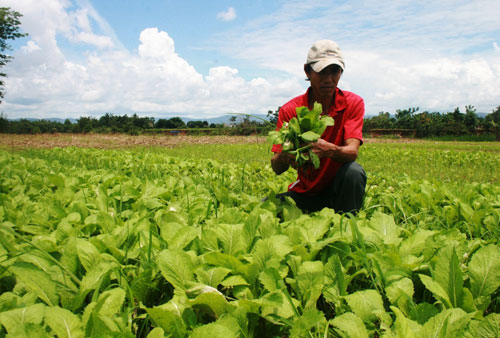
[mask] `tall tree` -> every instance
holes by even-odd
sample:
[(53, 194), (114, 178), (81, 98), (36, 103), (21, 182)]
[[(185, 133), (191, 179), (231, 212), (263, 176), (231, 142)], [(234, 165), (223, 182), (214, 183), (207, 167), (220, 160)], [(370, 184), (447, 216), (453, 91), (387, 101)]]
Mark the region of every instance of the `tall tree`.
[(179, 117), (173, 117), (168, 120), (171, 125), (172, 126), (168, 128), (172, 128), (181, 129), (186, 127), (185, 122)]
[(396, 110), (396, 118), (395, 127), (397, 128), (410, 129), (414, 128), (414, 124), (415, 120), (414, 121), (413, 114), (415, 114), (419, 109), (419, 107), (409, 107), (411, 108), (400, 110)]
[(487, 115), (485, 119), (487, 124), (488, 125), (490, 130), (492, 130), (495, 134), (497, 142), (498, 141), (500, 141), (500, 106), (498, 106), (492, 113)]
[(276, 110), (275, 111), (269, 110), (267, 114), (267, 118), (268, 118), (270, 123), (274, 125), (276, 125), (277, 121), (278, 121), (279, 111), (281, 107), (281, 106)]
[(470, 133), (474, 133), (479, 121), (476, 111), (476, 110), (473, 105), (469, 105), (465, 107), (466, 111), (463, 121), (464, 124), (467, 129)]
[[(7, 7), (0, 7), (0, 67), (4, 66), (13, 58), (5, 53), (6, 51), (11, 50), (11, 46), (6, 41), (26, 36), (28, 34), (22, 33), (21, 34), (19, 30), (21, 23), (19, 19), (22, 15), (18, 12), (14, 11)], [(0, 103), (4, 96), (3, 88), (4, 82), (2, 78), (8, 76), (4, 73), (0, 71)]]

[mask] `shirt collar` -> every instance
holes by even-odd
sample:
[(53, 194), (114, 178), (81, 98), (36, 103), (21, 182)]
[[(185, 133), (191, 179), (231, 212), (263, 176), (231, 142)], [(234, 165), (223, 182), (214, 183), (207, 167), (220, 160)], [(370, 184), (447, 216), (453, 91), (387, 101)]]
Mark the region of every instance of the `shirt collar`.
[[(333, 117), (334, 116), (338, 114), (343, 112), (346, 108), (347, 106), (345, 95), (342, 90), (341, 90), (337, 87), (335, 91), (335, 101), (329, 112), (329, 115)], [(308, 100), (311, 88), (309, 87), (304, 98), (305, 99), (304, 106), (308, 106)]]

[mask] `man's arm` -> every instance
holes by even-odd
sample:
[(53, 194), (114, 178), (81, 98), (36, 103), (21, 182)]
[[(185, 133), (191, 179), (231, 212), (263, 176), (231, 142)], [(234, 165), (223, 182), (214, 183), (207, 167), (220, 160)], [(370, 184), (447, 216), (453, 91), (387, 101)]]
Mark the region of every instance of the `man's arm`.
[(320, 158), (325, 157), (331, 158), (336, 161), (343, 162), (351, 162), (356, 160), (358, 153), (359, 148), (361, 144), (360, 140), (355, 138), (352, 138), (345, 140), (345, 146), (338, 146), (334, 144), (321, 139), (314, 143), (312, 143), (312, 149)]

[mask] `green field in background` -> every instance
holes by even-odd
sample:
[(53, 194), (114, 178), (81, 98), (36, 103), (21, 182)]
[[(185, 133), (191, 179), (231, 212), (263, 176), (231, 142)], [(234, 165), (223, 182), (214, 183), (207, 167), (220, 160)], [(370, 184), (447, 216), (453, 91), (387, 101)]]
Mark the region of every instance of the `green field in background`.
[[(500, 183), (500, 143), (437, 142), (429, 141), (430, 142), (400, 143), (366, 143), (360, 148), (358, 162), (364, 167), (368, 174), (383, 175), (397, 179), (407, 176), (412, 179), (418, 179), (437, 180), (443, 182), (456, 182), (460, 181)], [(183, 145), (173, 148), (159, 148), (150, 150), (172, 156), (193, 159), (205, 158), (223, 162), (242, 163), (257, 163), (263, 166), (269, 165), (271, 154), (269, 144), (232, 144), (228, 145), (212, 144), (205, 145)]]

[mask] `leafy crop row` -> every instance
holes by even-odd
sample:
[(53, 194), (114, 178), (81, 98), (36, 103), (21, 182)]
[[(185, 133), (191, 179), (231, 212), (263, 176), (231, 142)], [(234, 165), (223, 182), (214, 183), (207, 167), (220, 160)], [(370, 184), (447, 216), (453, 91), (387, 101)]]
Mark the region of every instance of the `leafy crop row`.
[(403, 179), (399, 181), (379, 173), (371, 174), (364, 209), (355, 217), (341, 216), (328, 209), (309, 215), (302, 214), (291, 202), (280, 203), (272, 197), (263, 203), (261, 198), (283, 190), (293, 173), (276, 178), (269, 167), (261, 168), (251, 164), (220, 163), (212, 160), (184, 160), (153, 151), (132, 152), (67, 148), (20, 153), (0, 152), (0, 336), (117, 337), (333, 337), (338, 336), (433, 337), (438, 336), (497, 337), (500, 330), (500, 257), (498, 229), (500, 221), (500, 186), (492, 184), (464, 184), (459, 187), (436, 182)]

